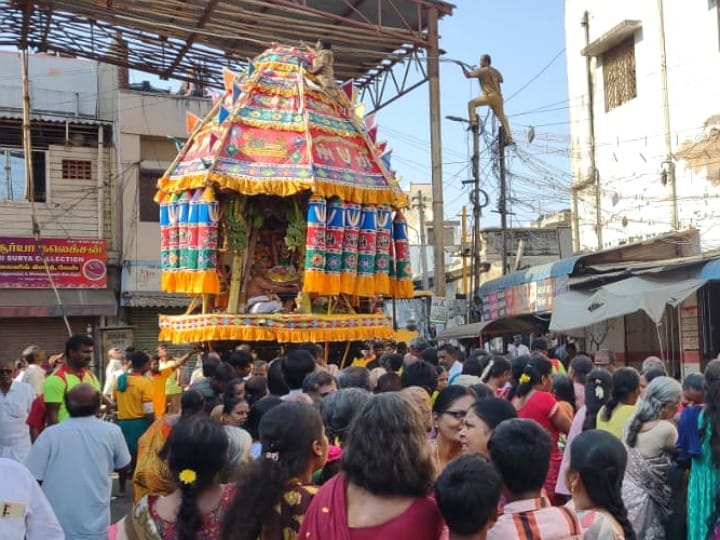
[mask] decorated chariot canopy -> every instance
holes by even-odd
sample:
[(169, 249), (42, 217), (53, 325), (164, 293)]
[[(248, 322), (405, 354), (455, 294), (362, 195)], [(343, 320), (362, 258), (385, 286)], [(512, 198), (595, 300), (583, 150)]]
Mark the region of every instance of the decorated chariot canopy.
[[(163, 290), (198, 295), (223, 295), (224, 268), (231, 266), (222, 261), (228, 252), (233, 258), (232, 279), (240, 283), (239, 260), (245, 276), (253, 266), (258, 235), (256, 217), (279, 212), (285, 216), (284, 243), (293, 253), (295, 264), (290, 273), (297, 276), (303, 294), (310, 296), (411, 297), (413, 293), (406, 225), (402, 210), (408, 203), (389, 167), (384, 143), (375, 143), (376, 128), (358, 116), (351, 100), (339, 86), (322, 84), (311, 72), (314, 51), (296, 47), (274, 46), (253, 59), (245, 73), (225, 73), (225, 94), (214, 97), (214, 106), (205, 118), (189, 117), (190, 136), (170, 168), (159, 178), (156, 199), (161, 207)], [(238, 312), (231, 297), (228, 312)]]

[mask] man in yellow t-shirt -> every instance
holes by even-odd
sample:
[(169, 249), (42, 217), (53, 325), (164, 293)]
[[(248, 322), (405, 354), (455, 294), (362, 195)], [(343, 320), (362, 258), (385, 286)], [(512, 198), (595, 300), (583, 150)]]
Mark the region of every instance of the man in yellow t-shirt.
[(144, 376), (149, 367), (150, 359), (148, 355), (142, 351), (134, 351), (130, 357), (131, 365), (131, 371), (118, 376), (113, 393), (114, 400), (117, 405), (118, 422), (132, 457), (131, 467), (127, 470), (121, 471), (119, 475), (119, 489), (118, 496), (124, 497), (126, 492), (125, 488), (128, 476), (132, 475), (137, 453), (137, 441), (155, 419), (153, 406), (152, 383)]
[[(156, 355), (151, 359), (149, 370), (146, 375), (147, 379), (151, 382), (152, 390), (154, 413), (157, 418), (166, 413), (166, 399), (168, 388), (173, 389), (175, 387), (168, 382), (174, 378), (177, 383), (177, 370), (184, 365), (193, 353), (189, 352), (176, 361), (171, 359), (162, 362), (162, 355)], [(162, 346), (157, 348), (159, 352)], [(166, 354), (165, 358), (169, 358)], [(181, 393), (181, 388), (178, 387)]]

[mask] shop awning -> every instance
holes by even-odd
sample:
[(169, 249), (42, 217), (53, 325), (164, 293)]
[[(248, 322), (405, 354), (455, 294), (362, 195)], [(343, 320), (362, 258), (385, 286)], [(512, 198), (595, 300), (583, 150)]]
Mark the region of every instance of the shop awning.
[(1, 289), (0, 294), (0, 317), (60, 317), (64, 315), (71, 316), (115, 316), (117, 312), (117, 303), (114, 290), (109, 289), (59, 289), (62, 305), (58, 304), (55, 294), (52, 289)]
[(626, 315), (642, 310), (657, 324), (662, 320), (666, 305), (675, 307), (706, 283), (706, 279), (663, 280), (645, 277), (634, 277), (603, 286), (592, 293), (572, 291), (555, 298), (550, 326), (550, 330), (563, 331), (590, 326), (609, 319)]
[(534, 282), (544, 280), (544, 279), (570, 275), (574, 271), (576, 263), (585, 256), (581, 255), (578, 255), (545, 264), (531, 267), (524, 270), (513, 272), (505, 276), (491, 280), (481, 285), (477, 290), (477, 295), (481, 297), (492, 292), (521, 284)]
[(483, 321), (459, 326), (452, 328), (440, 333), (436, 339), (465, 339), (477, 337), (484, 332), (528, 332), (535, 329), (534, 325), (529, 322), (522, 319), (506, 318), (502, 319)]

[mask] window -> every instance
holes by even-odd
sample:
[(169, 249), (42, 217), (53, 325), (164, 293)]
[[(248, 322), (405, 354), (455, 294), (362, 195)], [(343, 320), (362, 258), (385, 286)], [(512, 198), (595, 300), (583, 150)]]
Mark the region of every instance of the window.
[[(0, 183), (0, 201), (23, 201), (30, 200), (26, 194), (24, 153), (22, 149), (0, 148), (0, 164), (3, 170), (2, 179)], [(34, 191), (33, 198), (35, 202), (46, 202), (46, 153), (42, 151), (32, 151), (31, 155), (33, 174)]]
[(633, 35), (605, 52), (602, 56), (605, 99), (605, 110), (608, 112), (637, 97), (635, 49), (634, 38)]
[(70, 160), (64, 159), (62, 162), (62, 175), (63, 179), (92, 180), (92, 162), (88, 160)]
[(139, 202), (139, 220), (142, 222), (159, 222), (159, 205), (153, 200), (157, 190), (156, 186), (158, 178), (163, 175), (163, 171), (159, 171), (141, 170), (138, 177), (139, 186), (138, 190)]

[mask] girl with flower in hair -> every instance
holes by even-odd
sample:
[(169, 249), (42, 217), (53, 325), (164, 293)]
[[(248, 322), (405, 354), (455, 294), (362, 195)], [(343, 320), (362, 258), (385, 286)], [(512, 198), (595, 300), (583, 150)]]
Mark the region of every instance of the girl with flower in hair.
[(177, 424), (171, 433), (163, 453), (167, 459), (168, 467), (177, 487), (175, 491), (166, 496), (146, 495), (136, 504), (131, 513), (120, 521), (115, 528), (111, 528), (109, 536), (110, 540), (207, 540), (219, 538), (222, 520), (236, 492), (235, 484), (222, 484), (218, 482), (219, 474), (225, 465), (228, 440), (225, 430), (217, 421), (204, 417), (190, 417)]
[(589, 371), (585, 378), (583, 405), (574, 416), (570, 430), (567, 435), (566, 450), (563, 454), (560, 471), (555, 490), (557, 494), (569, 497), (571, 494), (566, 483), (564, 471), (566, 471), (570, 460), (570, 453), (567, 449), (571, 447), (573, 440), (582, 432), (595, 429), (598, 411), (609, 401), (612, 391), (612, 377), (608, 371), (601, 369)]
[(533, 354), (518, 379), (519, 384), (515, 390), (514, 398), (512, 402), (516, 409), (519, 417), (534, 420), (538, 423), (549, 433), (552, 443), (552, 448), (549, 467), (544, 487), (547, 496), (555, 506), (563, 503), (563, 497), (556, 495), (555, 488), (559, 473), (562, 458), (562, 454), (558, 446), (558, 441), (561, 433), (568, 433), (571, 426), (571, 420), (566, 413), (562, 411), (551, 391), (553, 366), (549, 359), (537, 354)]
[(295, 402), (287, 402), (270, 409), (262, 418), (259, 425), (259, 436), (262, 447), (260, 458), (238, 474), (237, 493), (224, 519), (220, 538), (227, 540), (283, 540), (295, 538), (302, 522), (305, 512), (317, 490), (312, 484), (312, 473), (324, 467), (328, 454), (328, 443), (320, 413), (311, 405)]

